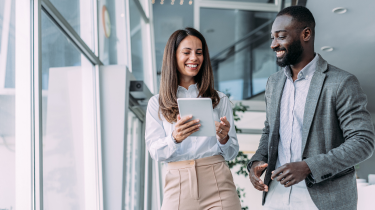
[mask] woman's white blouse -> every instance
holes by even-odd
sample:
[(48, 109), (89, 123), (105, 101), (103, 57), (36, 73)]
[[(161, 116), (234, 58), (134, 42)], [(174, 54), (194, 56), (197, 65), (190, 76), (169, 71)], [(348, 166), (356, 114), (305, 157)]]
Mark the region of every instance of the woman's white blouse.
[[(146, 116), (146, 127), (145, 138), (147, 147), (152, 158), (160, 162), (172, 162), (197, 159), (217, 155), (222, 155), (225, 160), (232, 160), (238, 155), (239, 147), (236, 132), (235, 130), (231, 104), (228, 98), (225, 94), (218, 92), (220, 98), (220, 103), (213, 109), (214, 120), (220, 123), (220, 117), (226, 116), (230, 124), (229, 139), (226, 144), (222, 145), (217, 139), (216, 137), (188, 137), (180, 143), (175, 143), (171, 136), (175, 126), (175, 123), (172, 124), (165, 120), (162, 114), (158, 115), (159, 107), (159, 95), (156, 95), (151, 98), (148, 104)], [(177, 98), (196, 98), (198, 95), (198, 90), (196, 85), (191, 85), (188, 90), (183, 87), (178, 86)]]

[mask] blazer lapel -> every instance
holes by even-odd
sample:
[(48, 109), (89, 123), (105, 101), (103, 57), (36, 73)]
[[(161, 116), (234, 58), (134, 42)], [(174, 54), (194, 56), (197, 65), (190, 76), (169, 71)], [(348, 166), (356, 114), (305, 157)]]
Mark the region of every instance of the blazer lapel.
[[(273, 146), (273, 150), (278, 151), (275, 149), (277, 149), (279, 141), (279, 137), (280, 117), (280, 109), (281, 99), (286, 79), (286, 77), (284, 73), (284, 70), (280, 70), (280, 75), (276, 78), (280, 78), (274, 83), (276, 83), (273, 87), (272, 93), (270, 112), (270, 118), (274, 120), (272, 124), (270, 124), (270, 128), (272, 128), (270, 131), (270, 135), (272, 135), (271, 140), (271, 142), (269, 142), (269, 147)], [(274, 162), (275, 162), (276, 165), (276, 159)], [(276, 155), (275, 158), (277, 158)]]
[(277, 149), (279, 141), (279, 137), (280, 115), (280, 104), (283, 91), (286, 79), (284, 72), (284, 70), (280, 70), (276, 80), (273, 81), (272, 90), (270, 97), (270, 103), (268, 104), (269, 108), (267, 108), (269, 116), (268, 115), (270, 130), (270, 141), (268, 145), (269, 152), (268, 171), (266, 175), (264, 180), (265, 184), (269, 185), (271, 175), (271, 171), (275, 169), (276, 164), (277, 160)]
[(317, 68), (312, 78), (306, 100), (304, 114), (303, 124), (302, 145), (302, 157), (305, 148), (308, 136), (311, 126), (315, 113), (316, 108), (324, 82), (326, 75), (324, 72), (327, 71), (327, 63), (319, 54), (319, 59), (317, 64)]
[(280, 120), (280, 109), (281, 99), (285, 83), (286, 79), (286, 77), (283, 71), (282, 69), (282, 74), (274, 87), (272, 98), (272, 109), (269, 109), (273, 112), (271, 116), (274, 117), (275, 121), (274, 119), (273, 131), (274, 133), (276, 132), (278, 133), (279, 132)]

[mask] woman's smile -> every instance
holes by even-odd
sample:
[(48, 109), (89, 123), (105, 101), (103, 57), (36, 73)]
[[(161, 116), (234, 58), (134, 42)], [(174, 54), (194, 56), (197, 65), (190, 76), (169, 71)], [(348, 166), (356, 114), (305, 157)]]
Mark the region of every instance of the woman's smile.
[(185, 64), (185, 68), (186, 67), (191, 70), (197, 70), (199, 65), (200, 64)]

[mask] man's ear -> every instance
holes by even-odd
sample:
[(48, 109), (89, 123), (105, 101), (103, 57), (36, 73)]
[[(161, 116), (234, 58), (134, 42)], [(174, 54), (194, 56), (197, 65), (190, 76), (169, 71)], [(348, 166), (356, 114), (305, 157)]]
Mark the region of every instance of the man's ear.
[(312, 37), (313, 33), (310, 27), (305, 27), (307, 28), (303, 29), (302, 34), (303, 41), (307, 41), (306, 42), (310, 40)]

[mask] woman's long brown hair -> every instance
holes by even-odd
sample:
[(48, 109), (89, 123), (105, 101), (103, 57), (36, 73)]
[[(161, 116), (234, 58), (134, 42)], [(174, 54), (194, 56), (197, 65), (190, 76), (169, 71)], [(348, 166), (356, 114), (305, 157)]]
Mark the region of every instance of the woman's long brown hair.
[(213, 107), (214, 109), (219, 104), (220, 100), (219, 96), (214, 87), (214, 80), (213, 73), (210, 61), (209, 53), (206, 41), (202, 34), (193, 28), (186, 28), (183, 30), (177, 30), (171, 35), (166, 45), (164, 52), (159, 95), (159, 111), (169, 123), (177, 122), (177, 116), (179, 113), (177, 101), (177, 91), (179, 83), (178, 69), (176, 54), (177, 49), (182, 40), (189, 36), (196, 36), (202, 43), (204, 59), (199, 73), (195, 77), (195, 81), (199, 90), (198, 98), (199, 97), (211, 98)]

